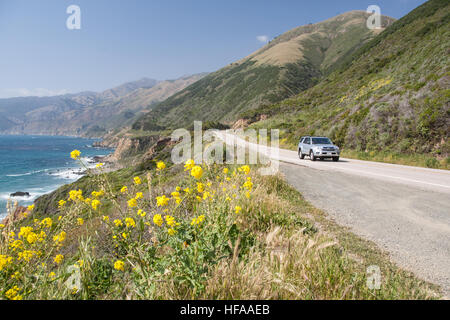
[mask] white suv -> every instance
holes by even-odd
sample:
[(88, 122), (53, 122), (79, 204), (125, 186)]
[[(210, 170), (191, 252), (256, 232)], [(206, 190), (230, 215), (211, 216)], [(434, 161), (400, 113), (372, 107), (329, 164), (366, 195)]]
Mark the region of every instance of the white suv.
[(316, 161), (318, 157), (321, 161), (327, 158), (331, 158), (335, 161), (339, 161), (340, 155), (340, 149), (335, 145), (332, 142), (329, 138), (325, 137), (313, 137), (307, 136), (301, 138), (298, 147), (298, 154), (300, 159), (304, 159), (305, 156), (308, 155), (312, 161)]

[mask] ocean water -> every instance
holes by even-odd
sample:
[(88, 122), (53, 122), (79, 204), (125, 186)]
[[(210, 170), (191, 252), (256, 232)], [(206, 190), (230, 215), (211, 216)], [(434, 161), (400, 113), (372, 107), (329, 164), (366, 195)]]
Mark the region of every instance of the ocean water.
[[(34, 200), (40, 196), (50, 192), (62, 185), (75, 181), (81, 177), (77, 172), (82, 172), (80, 164), (70, 158), (70, 152), (75, 149), (82, 151), (82, 158), (85, 163), (91, 161), (93, 156), (103, 156), (109, 154), (112, 150), (91, 147), (96, 140), (70, 137), (50, 136), (4, 136), (0, 135), (0, 221), (6, 214), (6, 205), (11, 193), (19, 191), (30, 193), (30, 197), (17, 197), (12, 199), (18, 200), (20, 205), (26, 206), (33, 203)], [(89, 166), (95, 166), (92, 162)]]

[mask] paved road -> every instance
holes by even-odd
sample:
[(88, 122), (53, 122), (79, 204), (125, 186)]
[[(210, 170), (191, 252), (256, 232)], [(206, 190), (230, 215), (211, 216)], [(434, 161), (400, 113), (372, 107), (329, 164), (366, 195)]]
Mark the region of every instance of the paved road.
[(287, 181), (304, 195), (307, 200), (317, 207), (324, 210), (338, 223), (349, 227), (357, 234), (376, 243), (391, 254), (392, 260), (402, 267), (413, 272), (423, 279), (440, 285), (447, 297), (450, 297), (450, 171), (439, 170), (348, 159), (343, 159), (339, 162), (325, 161), (312, 162), (307, 158), (300, 160), (296, 152), (288, 150), (268, 148), (245, 142), (241, 139), (223, 132), (217, 132), (218, 136), (229, 144), (235, 139), (234, 143), (241, 146), (245, 145), (251, 150), (256, 150), (274, 160), (281, 160), (279, 168), (286, 177)]

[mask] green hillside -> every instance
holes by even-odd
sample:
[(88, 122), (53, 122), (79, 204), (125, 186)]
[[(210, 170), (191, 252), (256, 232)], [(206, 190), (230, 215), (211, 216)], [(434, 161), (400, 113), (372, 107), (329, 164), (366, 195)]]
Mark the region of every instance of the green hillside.
[[(278, 37), (255, 53), (216, 72), (211, 74), (163, 102), (156, 108), (143, 117), (134, 124), (133, 129), (140, 130), (157, 130), (163, 128), (172, 128), (192, 125), (193, 120), (205, 120), (227, 122), (235, 120), (242, 111), (254, 109), (262, 105), (270, 105), (300, 92), (312, 86), (326, 73), (344, 62), (343, 58), (354, 52), (369, 40), (375, 36), (376, 32), (368, 29), (366, 25), (367, 13), (360, 11), (352, 11), (317, 24), (304, 26), (292, 30)], [(384, 16), (383, 21), (385, 25), (392, 23), (393, 19)]]
[(328, 135), (350, 155), (369, 159), (393, 161), (402, 154), (409, 154), (422, 164), (431, 167), (448, 167), (449, 163), (450, 144), (448, 138), (450, 123), (449, 57), (450, 37), (450, 2), (442, 0), (434, 0), (426, 3), (395, 23), (349, 58), (339, 70), (334, 72), (315, 86), (293, 98), (240, 115), (254, 122), (259, 120), (263, 114), (266, 120), (257, 122), (253, 127), (269, 127), (282, 129), (283, 144), (294, 147), (299, 137), (307, 134)]

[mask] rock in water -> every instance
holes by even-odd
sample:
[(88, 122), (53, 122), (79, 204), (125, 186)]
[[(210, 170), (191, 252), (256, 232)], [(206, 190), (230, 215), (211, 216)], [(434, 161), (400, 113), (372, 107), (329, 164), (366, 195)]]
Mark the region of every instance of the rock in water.
[(30, 194), (27, 192), (21, 192), (20, 191), (10, 194), (10, 197), (30, 197)]

